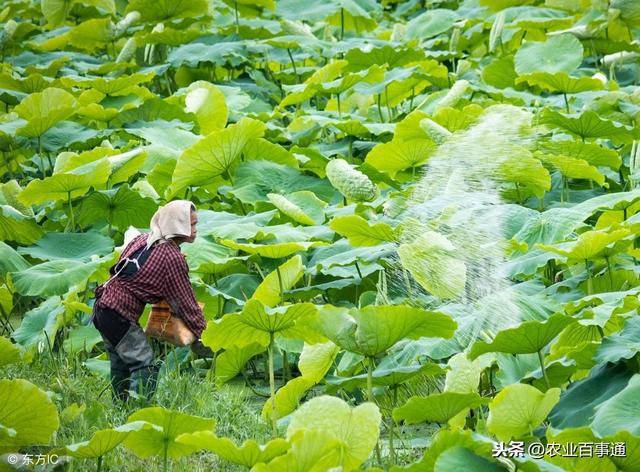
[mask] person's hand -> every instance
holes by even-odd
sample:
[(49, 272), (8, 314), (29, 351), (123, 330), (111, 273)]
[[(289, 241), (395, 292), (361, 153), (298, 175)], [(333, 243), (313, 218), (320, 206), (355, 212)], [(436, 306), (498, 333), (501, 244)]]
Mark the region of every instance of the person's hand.
[(213, 357), (213, 351), (209, 348), (207, 346), (203, 345), (200, 339), (198, 339), (191, 344), (191, 351), (195, 354), (200, 357)]

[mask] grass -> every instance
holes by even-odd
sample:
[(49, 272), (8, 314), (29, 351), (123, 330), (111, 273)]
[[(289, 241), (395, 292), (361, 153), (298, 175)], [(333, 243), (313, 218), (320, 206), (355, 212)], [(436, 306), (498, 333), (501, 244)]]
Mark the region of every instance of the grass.
[[(35, 356), (32, 362), (13, 365), (0, 369), (0, 378), (20, 378), (27, 379), (50, 394), (56, 405), (60, 418), (60, 426), (50, 447), (25, 448), (23, 452), (35, 454), (45, 454), (53, 449), (90, 439), (95, 431), (125, 424), (129, 415), (142, 406), (133, 404), (112, 403), (109, 379), (91, 372), (83, 364), (87, 354), (74, 355), (67, 353), (59, 345), (50, 350), (46, 349)], [(208, 379), (201, 360), (192, 365), (188, 360), (179, 365), (172, 356), (175, 351), (168, 352), (154, 344), (155, 351), (168, 360), (161, 370), (157, 392), (149, 406), (158, 406), (216, 420), (216, 434), (221, 437), (228, 437), (239, 445), (247, 439), (254, 439), (264, 445), (271, 437), (271, 425), (260, 417), (260, 412), (266, 399), (256, 395), (239, 380), (232, 381), (219, 388)], [(434, 424), (423, 428), (395, 425), (395, 462), (389, 455), (390, 414), (393, 407), (402, 404), (413, 395), (426, 395), (443, 390), (442, 379), (419, 375), (403, 385), (393, 402), (389, 393), (383, 394), (378, 390), (376, 400), (384, 415), (381, 431), (380, 443), (383, 465), (390, 466), (394, 462), (399, 465), (408, 464), (419, 458), (425, 445), (424, 440), (432, 436), (438, 429)], [(139, 458), (121, 444), (103, 458), (102, 471), (140, 471), (149, 472), (162, 470), (162, 457)], [(169, 471), (238, 471), (247, 469), (228, 463), (211, 452), (199, 452), (170, 462)], [(71, 472), (96, 470), (95, 460), (69, 459), (63, 470)], [(344, 399), (351, 403), (359, 403), (356, 391), (349, 394), (342, 392)], [(324, 388), (320, 386), (308, 393), (312, 396), (324, 394)], [(261, 378), (253, 380), (266, 392), (266, 381)], [(379, 465), (373, 454), (365, 464), (369, 466)]]
[[(113, 404), (108, 379), (96, 376), (77, 364), (62, 352), (59, 356), (54, 351), (53, 358), (48, 352), (36, 357), (34, 361), (6, 367), (0, 376), (4, 378), (24, 378), (51, 394), (60, 415), (60, 427), (53, 441), (54, 448), (90, 439), (95, 431), (126, 423), (129, 415), (138, 408), (134, 405)], [(216, 418), (216, 433), (239, 443), (252, 437), (261, 443), (268, 441), (270, 434), (269, 424), (260, 418), (259, 409), (262, 403), (256, 403), (249, 389), (237, 384), (231, 384), (218, 388), (191, 368), (183, 368), (180, 373), (176, 369), (168, 370), (161, 375), (156, 395), (149, 406), (160, 406), (198, 416)], [(157, 457), (141, 459), (121, 445), (105, 456), (102, 471), (151, 471), (162, 470), (162, 459)], [(201, 452), (173, 461), (170, 470), (179, 471), (238, 471), (247, 469), (221, 460), (214, 453)], [(73, 459), (64, 467), (66, 471), (90, 471), (96, 469), (95, 460)], [(33, 447), (23, 451), (34, 454), (45, 453), (51, 448)]]

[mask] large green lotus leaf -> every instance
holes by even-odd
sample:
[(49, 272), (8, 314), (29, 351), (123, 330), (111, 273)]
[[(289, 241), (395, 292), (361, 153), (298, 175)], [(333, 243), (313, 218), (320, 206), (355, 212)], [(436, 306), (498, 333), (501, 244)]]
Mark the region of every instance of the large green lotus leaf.
[(231, 240), (222, 240), (221, 242), (226, 246), (233, 249), (243, 251), (249, 254), (256, 254), (264, 257), (277, 259), (287, 257), (295, 253), (307, 251), (308, 249), (319, 245), (324, 245), (320, 242), (290, 242), (267, 244), (237, 243)]
[(637, 435), (633, 435), (627, 431), (621, 431), (612, 436), (606, 437), (601, 440), (604, 442), (620, 445), (625, 443), (625, 454), (610, 457), (609, 460), (615, 464), (619, 471), (628, 472), (633, 472), (640, 469), (640, 437)]
[(390, 142), (378, 144), (367, 154), (365, 162), (382, 172), (387, 172), (393, 179), (398, 172), (410, 168), (418, 167), (426, 163), (435, 150), (436, 146), (431, 140), (425, 139), (417, 139), (406, 141), (395, 139)]
[(387, 64), (390, 69), (425, 59), (424, 51), (412, 48), (396, 48), (386, 44), (381, 46), (366, 50), (358, 48), (351, 49), (346, 53), (345, 58), (349, 63), (347, 71), (355, 71), (365, 69), (375, 64), (380, 65)]
[(0, 205), (0, 241), (15, 241), (21, 244), (31, 244), (38, 240), (44, 233), (42, 227), (36, 223), (33, 219), (26, 216), (11, 206), (7, 205)]
[[(522, 152), (515, 152), (502, 161), (496, 170), (499, 178), (507, 182), (511, 182), (529, 189), (533, 195), (542, 198), (545, 192), (551, 189), (551, 177), (540, 161), (529, 152), (523, 149)], [(514, 147), (514, 151), (519, 151), (520, 149)]]
[(73, 121), (61, 121), (56, 124), (41, 136), (41, 143), (43, 150), (54, 152), (58, 152), (63, 149), (73, 146), (80, 146), (102, 135), (106, 135), (107, 131), (101, 131), (94, 129)]
[(459, 15), (454, 11), (447, 9), (430, 9), (414, 18), (407, 24), (407, 30), (406, 34), (408, 39), (419, 39), (423, 40), (440, 34), (449, 30), (459, 18)]
[(115, 155), (104, 158), (109, 164), (111, 172), (108, 181), (110, 186), (116, 184), (123, 182), (127, 182), (131, 177), (140, 171), (140, 169), (144, 164), (147, 158), (147, 155), (141, 148), (123, 153), (115, 154)]
[(588, 138), (611, 139), (622, 142), (627, 143), (638, 137), (638, 131), (620, 123), (602, 118), (595, 112), (591, 110), (585, 111), (578, 115), (566, 115), (546, 108), (540, 117), (540, 123), (549, 125), (566, 130), (571, 133), (584, 139)]
[(267, 464), (258, 464), (252, 468), (252, 472), (280, 472), (284, 470), (288, 472), (323, 472), (342, 465), (342, 451), (347, 450), (347, 445), (335, 438), (332, 433), (319, 430), (300, 430), (288, 439), (292, 446), (287, 453), (276, 458)]
[(304, 395), (317, 383), (312, 379), (303, 376), (292, 379), (279, 389), (275, 394), (275, 401), (270, 397), (264, 405), (261, 414), (264, 419), (269, 420), (275, 415), (276, 419), (282, 418), (288, 415), (299, 407)]
[(489, 403), (490, 399), (482, 398), (476, 392), (468, 393), (444, 392), (443, 393), (430, 395), (426, 397), (412, 396), (404, 405), (393, 410), (393, 417), (395, 421), (404, 421), (408, 424), (415, 424), (425, 422), (429, 422), (446, 423), (464, 410), (475, 408), (483, 404)]
[(620, 431), (627, 431), (637, 436), (640, 435), (640, 415), (637, 414), (640, 409), (640, 375), (636, 374), (629, 380), (628, 384), (624, 389), (617, 393), (595, 408), (595, 414), (591, 426), (594, 431), (600, 436), (613, 435)]
[(270, 161), (293, 168), (299, 168), (299, 161), (294, 157), (293, 153), (289, 151), (282, 146), (263, 138), (258, 138), (248, 141), (243, 151), (243, 160), (265, 160)]
[(543, 152), (556, 155), (561, 155), (583, 160), (596, 167), (605, 166), (613, 169), (618, 170), (621, 164), (621, 157), (615, 150), (604, 147), (595, 143), (586, 143), (576, 140), (561, 140), (559, 141), (551, 141), (541, 143), (541, 148)]
[(568, 208), (553, 208), (540, 213), (529, 213), (531, 215), (513, 237), (516, 241), (525, 242), (532, 248), (536, 243), (550, 244), (567, 239), (576, 228), (582, 224), (584, 220), (596, 212), (602, 210), (627, 207), (640, 200), (640, 190), (636, 189), (632, 191), (607, 194), (592, 198)]
[(588, 231), (580, 234), (576, 240), (567, 243), (563, 243), (553, 246), (540, 244), (536, 247), (559, 254), (572, 260), (591, 260), (604, 257), (617, 251), (624, 250), (624, 246), (631, 244), (631, 240), (625, 240), (632, 235), (629, 229), (620, 229), (612, 231), (600, 230)]
[(202, 210), (197, 213), (199, 218), (197, 228), (198, 234), (205, 235), (209, 235), (223, 239), (253, 239), (259, 232), (266, 231), (268, 223), (273, 219), (277, 212), (274, 210), (261, 213), (250, 213), (247, 215), (239, 215), (222, 211), (218, 212), (207, 210)]
[(461, 110), (447, 106), (438, 108), (433, 116), (433, 120), (452, 132), (454, 132), (466, 129), (478, 121), (479, 117), (484, 113), (484, 109), (478, 105), (474, 104), (471, 104), (466, 106)]
[(491, 363), (490, 357), (478, 359), (470, 360), (466, 353), (458, 353), (449, 359), (447, 365), (449, 369), (446, 374), (444, 390), (451, 392), (466, 393), (477, 392), (482, 371)]
[(305, 343), (298, 362), (298, 368), (303, 376), (317, 382), (321, 380), (333, 364), (334, 360), (340, 349), (340, 348), (330, 341), (323, 343), (309, 344)]
[(63, 345), (65, 353), (71, 356), (74, 356), (81, 352), (85, 352), (90, 353), (96, 345), (103, 340), (102, 336), (92, 323), (88, 325), (82, 325), (75, 328), (70, 332)]
[(64, 310), (60, 297), (55, 296), (50, 298), (35, 308), (26, 313), (19, 327), (12, 333), (12, 337), (17, 343), (26, 348), (34, 346), (41, 350), (46, 348), (47, 343), (51, 343), (52, 348), (58, 330), (62, 323), (62, 317)]
[(99, 188), (103, 187), (106, 183), (109, 177), (110, 171), (110, 164), (106, 161), (100, 161), (102, 162), (92, 163), (67, 173), (55, 174), (40, 180), (34, 180), (30, 182), (19, 196), (20, 201), (27, 205), (62, 200), (72, 199), (83, 195), (88, 191), (90, 187)]
[(345, 402), (339, 398), (327, 396), (320, 396), (312, 399), (301, 406), (292, 416), (287, 431), (287, 439), (291, 439), (299, 430), (321, 431), (344, 443), (346, 447), (343, 451), (342, 465), (345, 470), (351, 470), (358, 467), (366, 460), (378, 441), (381, 417), (378, 407), (374, 404), (368, 402), (352, 408)]
[(70, 30), (67, 34), (68, 39), (70, 44), (77, 48), (90, 52), (103, 47), (113, 40), (113, 24), (109, 18), (95, 18), (84, 21)]
[(543, 42), (527, 42), (523, 44), (517, 52), (514, 59), (515, 69), (518, 75), (528, 74), (538, 72), (547, 72), (551, 73), (562, 72), (571, 72), (581, 65), (583, 57), (583, 47), (579, 40), (574, 36), (570, 34), (565, 34), (552, 37)]
[[(79, 154), (75, 152), (61, 152), (56, 158), (53, 173), (55, 174), (68, 172), (89, 163), (97, 161), (103, 158), (120, 154), (119, 150), (100, 146)], [(137, 149), (129, 152), (130, 153), (142, 152)]]
[(81, 227), (85, 228), (90, 225), (99, 221), (106, 221), (118, 229), (124, 230), (130, 226), (142, 228), (147, 227), (151, 218), (157, 209), (159, 205), (150, 198), (145, 198), (125, 184), (120, 186), (116, 189), (104, 190), (93, 192), (88, 198), (83, 201), (78, 221)]
[(65, 446), (64, 450), (65, 454), (75, 458), (90, 459), (102, 457), (120, 445), (132, 431), (140, 431), (154, 429), (159, 432), (161, 428), (145, 421), (135, 421), (114, 428), (99, 430), (95, 432), (89, 440), (76, 443)]
[(451, 299), (460, 296), (464, 291), (467, 278), (467, 271), (466, 264), (456, 257), (456, 250), (453, 244), (444, 236), (433, 231), (426, 231), (415, 239), (412, 243), (404, 243), (399, 246), (397, 251), (402, 264), (419, 284), (435, 296), (445, 299)]
[(0, 185), (0, 205), (6, 205), (11, 206), (26, 216), (32, 217), (34, 214), (33, 210), (28, 206), (21, 204), (17, 196), (22, 192), (22, 188), (16, 180), (11, 180)]
[(132, 0), (127, 4), (126, 13), (137, 11), (141, 13), (141, 21), (155, 23), (182, 18), (196, 18), (208, 14), (209, 10), (209, 3), (205, 0)]
[(497, 394), (489, 406), (489, 414), (486, 427), (502, 441), (507, 441), (513, 438), (520, 438), (527, 435), (543, 421), (558, 401), (562, 390), (558, 388), (552, 388), (543, 393), (534, 387), (524, 384), (514, 384), (506, 387)]
[[(376, 367), (372, 374), (372, 385), (379, 387), (395, 387), (419, 375), (424, 375), (435, 376), (444, 374), (444, 370), (436, 364), (429, 363), (425, 364), (402, 365), (394, 362), (385, 362), (386, 358), (381, 364)], [(327, 393), (334, 393), (341, 389), (352, 391), (357, 388), (366, 388), (368, 380), (368, 376), (366, 373), (350, 377), (326, 377), (327, 388), (326, 389)]]
[(191, 270), (199, 274), (214, 273), (221, 272), (240, 261), (248, 259), (245, 257), (235, 257), (232, 249), (212, 241), (210, 237), (197, 237), (194, 243), (188, 245), (183, 251), (187, 258), (187, 262)]
[(602, 187), (605, 183), (605, 176), (599, 172), (597, 168), (591, 165), (586, 161), (565, 156), (545, 155), (537, 155), (544, 162), (550, 164), (560, 172), (560, 173), (567, 178), (576, 179), (585, 179), (592, 180)]
[[(523, 354), (516, 356), (509, 354), (497, 354), (496, 357), (499, 370), (495, 378), (495, 384), (500, 388), (519, 382), (528, 383), (542, 390), (546, 390), (546, 381), (542, 372), (537, 354)], [(545, 361), (545, 373), (550, 386), (563, 386), (577, 370), (576, 361), (567, 357), (560, 358), (562, 359), (551, 361)], [(591, 367), (591, 363), (587, 368)]]
[(610, 8), (620, 10), (620, 17), (623, 21), (632, 26), (636, 26), (640, 25), (640, 7), (637, 3), (632, 0), (612, 0), (609, 5)]
[(266, 347), (258, 343), (251, 343), (243, 347), (233, 346), (226, 349), (223, 353), (216, 356), (215, 363), (215, 381), (217, 385), (221, 385), (237, 376), (242, 370), (245, 364), (253, 357), (265, 351)]
[(269, 200), (279, 211), (300, 224), (309, 225), (319, 225), (323, 223), (325, 219), (324, 209), (328, 204), (315, 196), (314, 192), (306, 191), (299, 191), (285, 195), (281, 195), (272, 193), (266, 194)]
[(300, 256), (296, 255), (281, 265), (265, 277), (254, 293), (251, 299), (259, 301), (266, 306), (272, 307), (282, 302), (284, 297), (284, 291), (291, 289), (302, 278), (304, 271), (304, 267)]
[(61, 295), (68, 291), (72, 286), (86, 282), (91, 275), (99, 268), (99, 262), (92, 262), (82, 263), (77, 260), (71, 259), (58, 259), (52, 261), (33, 266), (20, 272), (12, 273), (14, 284), (17, 292), (23, 295), (47, 297), (53, 295)]
[(196, 81), (189, 85), (185, 98), (185, 111), (195, 114), (200, 128), (200, 132), (205, 135), (217, 130), (224, 128), (227, 122), (228, 112), (224, 94), (214, 85), (208, 82), (202, 81)]
[(108, 237), (96, 232), (89, 232), (85, 233), (46, 233), (34, 246), (19, 248), (20, 254), (26, 254), (34, 258), (43, 260), (74, 259), (81, 261), (89, 261), (93, 255), (103, 256), (112, 253), (114, 246), (114, 242)]
[(64, 23), (65, 20), (70, 12), (76, 5), (80, 5), (83, 7), (88, 7), (92, 6), (104, 12), (112, 15), (116, 15), (116, 10), (114, 0), (42, 0), (41, 5), (42, 14), (46, 19), (49, 25), (53, 27)]
[(526, 82), (532, 86), (538, 86), (546, 90), (553, 92), (558, 92), (571, 94), (594, 90), (602, 90), (604, 86), (603, 82), (597, 79), (586, 77), (577, 78), (569, 76), (566, 72), (560, 71), (555, 73), (543, 72), (538, 72), (524, 75), (517, 79), (516, 83)]
[(58, 122), (70, 117), (75, 111), (77, 102), (73, 95), (62, 89), (52, 87), (46, 89), (42, 92), (34, 93), (25, 98), (14, 110), (20, 117), (27, 121), (26, 125), (18, 130), (18, 134), (30, 137), (37, 137), (42, 135)]
[(370, 31), (376, 28), (379, 24), (371, 17), (370, 13), (376, 13), (380, 10), (377, 3), (371, 0), (341, 0), (328, 3), (333, 6), (334, 13), (326, 18), (325, 21), (334, 26), (341, 26), (343, 23), (345, 30), (360, 32), (363, 31)]
[(11, 364), (17, 363), (21, 361), (22, 357), (22, 351), (18, 346), (14, 344), (8, 339), (4, 337), (0, 337), (0, 367)]
[(576, 321), (572, 318), (561, 314), (555, 314), (544, 321), (525, 321), (516, 327), (500, 330), (491, 343), (480, 341), (475, 342), (469, 354), (469, 358), (474, 359), (483, 354), (489, 352), (501, 352), (515, 354), (535, 353), (541, 350), (546, 346), (567, 326)]
[(312, 191), (319, 199), (330, 202), (336, 193), (332, 186), (325, 180), (301, 173), (298, 169), (272, 162), (263, 160), (252, 160), (239, 165), (235, 173), (235, 184), (232, 192), (241, 202), (254, 204), (259, 201), (265, 201), (269, 200), (268, 194), (277, 194), (287, 196), (292, 193), (302, 191)]
[(293, 91), (284, 97), (280, 103), (279, 108), (283, 108), (286, 106), (293, 105), (311, 99), (316, 93), (316, 85), (331, 81), (339, 77), (343, 69), (348, 63), (344, 60), (335, 60), (316, 70), (304, 83), (297, 87), (292, 89)]
[(286, 308), (270, 310), (257, 300), (252, 299), (245, 304), (241, 313), (228, 314), (219, 319), (209, 323), (202, 335), (202, 342), (215, 351), (234, 346), (242, 347), (257, 343), (263, 346), (268, 346), (271, 335), (279, 334), (283, 336), (303, 339), (307, 338), (312, 342), (317, 342), (320, 336), (303, 327), (315, 317), (316, 310), (314, 305), (307, 303), (290, 305)]
[(369, 356), (373, 356), (384, 352), (403, 339), (417, 339), (421, 337), (436, 337), (451, 338), (458, 324), (450, 317), (440, 312), (430, 311), (403, 305), (372, 305), (359, 309), (346, 310), (326, 305), (318, 320), (318, 328), (329, 339), (344, 349)]
[(384, 242), (395, 241), (395, 235), (394, 231), (387, 223), (377, 223), (370, 225), (368, 221), (357, 215), (346, 215), (342, 216), (337, 216), (332, 219), (329, 226), (340, 235), (346, 237), (352, 246), (374, 246)]
[(434, 465), (434, 469), (440, 471), (450, 471), (463, 470), (466, 472), (503, 472), (509, 470), (488, 459), (477, 455), (467, 448), (458, 446), (450, 448), (439, 455)]
[(1, 379), (0, 384), (0, 433), (0, 452), (13, 452), (15, 447), (48, 444), (52, 435), (59, 428), (59, 420), (55, 405), (46, 393), (28, 381), (20, 379), (13, 380)]
[(0, 277), (4, 277), (7, 272), (18, 272), (26, 269), (31, 265), (14, 249), (5, 243), (0, 241)]
[(382, 68), (376, 65), (372, 65), (369, 69), (358, 72), (354, 72), (349, 74), (345, 74), (339, 78), (328, 82), (324, 82), (314, 85), (313, 89), (323, 93), (336, 94), (340, 94), (348, 90), (355, 85), (362, 82), (365, 83), (374, 84), (380, 82), (384, 77), (384, 72)]
[(573, 383), (563, 393), (558, 404), (553, 408), (548, 418), (552, 427), (560, 429), (577, 427), (589, 425), (594, 417), (597, 406), (611, 398), (624, 389), (628, 383), (633, 373), (627, 369), (622, 362), (613, 366), (605, 364), (594, 367), (587, 378)]
[[(493, 443), (483, 436), (469, 430), (460, 430), (440, 429), (434, 437), (425, 452), (423, 457), (417, 462), (406, 468), (397, 466), (392, 468), (392, 472), (438, 472), (441, 470), (436, 468), (436, 463), (441, 455), (450, 449), (455, 448), (463, 447), (482, 457), (491, 458)], [(454, 469), (456, 470), (467, 470), (466, 469)]]
[(110, 379), (110, 361), (106, 359), (107, 355), (103, 354), (102, 355), (92, 358), (87, 359), (83, 364), (86, 369), (93, 375), (97, 377), (102, 380), (107, 381)]
[(161, 428), (136, 431), (131, 431), (124, 441), (124, 445), (131, 450), (139, 457), (144, 458), (154, 455), (162, 457), (166, 452), (166, 457), (175, 459), (197, 451), (199, 447), (176, 442), (176, 438), (184, 433), (190, 433), (198, 431), (213, 431), (217, 422), (213, 419), (199, 417), (160, 407), (150, 407), (136, 411), (128, 417), (128, 422), (144, 421)]
[(494, 60), (482, 69), (482, 79), (485, 83), (498, 89), (515, 88), (515, 81), (517, 77), (514, 67), (514, 63), (513, 56), (506, 56)]
[(194, 120), (194, 116), (184, 111), (183, 107), (175, 103), (169, 102), (160, 98), (153, 98), (147, 100), (137, 108), (129, 108), (119, 113), (118, 117), (111, 123), (120, 126), (123, 124), (132, 123), (139, 121), (152, 122), (158, 120), (163, 120), (169, 122), (173, 120), (178, 120), (186, 123)]
[(548, 455), (547, 460), (562, 470), (573, 470), (613, 472), (617, 472), (616, 468), (609, 458), (609, 444), (605, 444), (605, 455), (597, 454), (598, 446), (594, 447), (596, 453), (588, 454), (583, 448), (583, 453), (579, 453), (579, 449), (573, 454), (564, 451), (570, 451), (571, 445), (575, 445), (596, 444), (601, 443), (601, 439), (596, 436), (590, 428), (571, 428), (558, 431), (547, 428), (546, 436), (548, 444), (561, 444), (561, 454)]
[(184, 433), (175, 440), (179, 443), (190, 445), (198, 448), (198, 450), (205, 449), (213, 452), (222, 458), (230, 462), (250, 468), (259, 463), (267, 463), (276, 457), (285, 454), (290, 446), (288, 442), (281, 438), (277, 438), (270, 441), (264, 445), (259, 445), (255, 440), (251, 439), (244, 442), (242, 446), (238, 446), (228, 438), (224, 437), (222, 438), (218, 437), (211, 431), (199, 431), (192, 433)]
[(246, 143), (251, 139), (260, 138), (265, 130), (265, 125), (259, 121), (244, 117), (242, 120), (223, 129), (214, 131), (184, 151), (178, 160), (173, 176), (171, 188), (174, 193), (183, 188), (190, 186), (207, 184), (216, 176), (227, 173), (234, 162), (239, 158)]
[(604, 338), (596, 354), (596, 363), (617, 362), (621, 359), (630, 359), (640, 351), (640, 317), (635, 316), (627, 319), (624, 327), (622, 331), (613, 334)]

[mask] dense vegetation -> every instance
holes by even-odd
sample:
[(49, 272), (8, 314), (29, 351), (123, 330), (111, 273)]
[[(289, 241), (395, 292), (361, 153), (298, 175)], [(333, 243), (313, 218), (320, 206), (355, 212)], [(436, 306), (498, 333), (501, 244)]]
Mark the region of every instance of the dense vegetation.
[[(0, 469), (24, 466), (25, 455), (56, 453), (67, 470), (126, 470), (251, 468), (256, 471), (380, 468), (417, 471), (559, 470), (640, 471), (640, 345), (638, 237), (640, 201), (640, 89), (640, 3), (634, 0), (411, 0), (402, 2), (363, 0), (5, 0), (0, 8), (0, 317)], [(165, 366), (155, 404), (113, 408), (108, 391), (108, 363), (99, 334), (88, 321), (95, 288), (136, 229), (144, 231), (157, 207), (175, 198), (191, 199), (199, 209), (198, 240), (184, 247), (196, 292), (209, 322), (202, 341), (215, 351), (214, 359), (197, 359), (186, 349), (156, 344)], [(582, 443), (600, 447), (571, 457), (566, 447)], [(532, 454), (535, 443), (542, 443), (543, 454)]]

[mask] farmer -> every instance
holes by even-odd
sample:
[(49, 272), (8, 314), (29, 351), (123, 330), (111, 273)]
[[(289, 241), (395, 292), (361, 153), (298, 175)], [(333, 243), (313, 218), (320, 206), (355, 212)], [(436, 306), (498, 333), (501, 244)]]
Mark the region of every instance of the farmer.
[(143, 398), (150, 399), (156, 390), (158, 368), (153, 352), (138, 321), (147, 303), (153, 304), (165, 299), (175, 314), (179, 316), (198, 339), (205, 327), (203, 313), (196, 300), (188, 276), (188, 266), (180, 250), (180, 244), (193, 242), (196, 236), (197, 213), (194, 204), (188, 200), (173, 201), (158, 209), (150, 221), (150, 232), (137, 236), (125, 248), (117, 264), (110, 269), (111, 279), (96, 288), (93, 315), (94, 324), (102, 336), (109, 357), (111, 369), (111, 383), (117, 399), (124, 401), (128, 400), (130, 390), (136, 392)]

